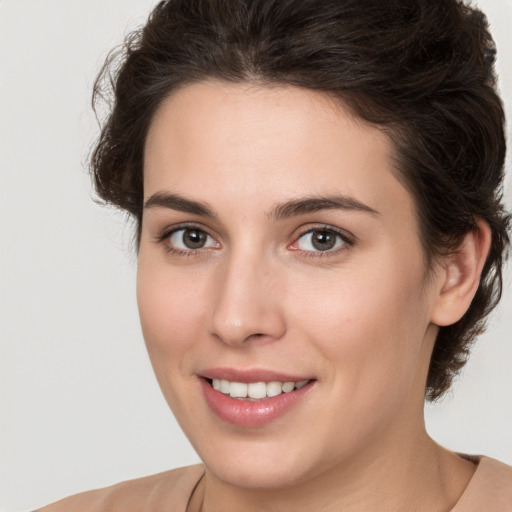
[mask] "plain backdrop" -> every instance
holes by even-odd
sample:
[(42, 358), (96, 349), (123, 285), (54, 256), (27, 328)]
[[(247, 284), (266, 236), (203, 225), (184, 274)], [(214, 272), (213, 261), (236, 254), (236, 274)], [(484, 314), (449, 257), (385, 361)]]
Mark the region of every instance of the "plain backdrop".
[[(108, 50), (121, 41), (125, 32), (145, 20), (154, 0), (0, 0), (0, 46), (1, 286), (1, 382), (0, 509), (5, 512), (27, 511), (66, 495), (199, 461), (168, 409), (154, 379), (139, 328), (135, 295), (136, 258), (130, 247), (131, 228), (122, 215), (94, 204), (85, 164), (91, 143), (98, 131), (90, 106), (90, 92), (96, 72)], [(440, 443), (460, 452), (490, 455), (512, 464), (512, 284), (509, 270), (505, 297), (488, 333), (480, 339), (466, 369), (447, 398), (426, 410), (428, 430)], [(477, 2), (488, 15), (499, 52), (500, 87), (512, 119), (512, 0), (481, 0)], [(512, 207), (510, 156), (508, 161), (507, 204)]]

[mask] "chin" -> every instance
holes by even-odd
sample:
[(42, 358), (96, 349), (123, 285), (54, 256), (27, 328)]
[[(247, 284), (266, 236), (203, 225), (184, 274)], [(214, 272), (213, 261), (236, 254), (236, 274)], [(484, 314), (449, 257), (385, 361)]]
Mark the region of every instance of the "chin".
[[(238, 440), (231, 438), (228, 443), (211, 443), (203, 450), (199, 447), (198, 452), (209, 471), (217, 478), (226, 484), (247, 489), (264, 489), (269, 490), (287, 488), (314, 477), (314, 473), (321, 473), (322, 467), (315, 472), (314, 455), (307, 452), (289, 443), (284, 442), (279, 435), (280, 440)], [(299, 443), (304, 446), (303, 442)]]
[(236, 457), (227, 457), (222, 461), (208, 462), (207, 467), (218, 479), (229, 485), (247, 489), (271, 490), (292, 487), (297, 484), (306, 479), (306, 473), (305, 468), (282, 461), (271, 464), (267, 461), (249, 461)]

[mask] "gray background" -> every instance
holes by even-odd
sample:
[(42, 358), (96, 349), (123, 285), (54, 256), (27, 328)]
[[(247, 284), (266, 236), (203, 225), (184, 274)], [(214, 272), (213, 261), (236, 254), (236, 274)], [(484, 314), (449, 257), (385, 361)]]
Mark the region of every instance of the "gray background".
[[(154, 0), (48, 0), (4, 0), (0, 2), (0, 85), (1, 331), (0, 510), (12, 512), (27, 510), (76, 492), (198, 461), (161, 397), (146, 354), (139, 327), (135, 297), (135, 258), (130, 248), (131, 231), (123, 216), (94, 204), (84, 163), (97, 129), (89, 103), (92, 81), (107, 51), (120, 42), (126, 29), (136, 27), (147, 15)], [(450, 395), (442, 403), (427, 407), (427, 428), (440, 443), (460, 452), (488, 454), (512, 464), (512, 284), (508, 271), (507, 290), (500, 309), (493, 317), (493, 328), (479, 340), (469, 364)], [(499, 72), (502, 92), (512, 120), (512, 2), (508, 0), (481, 0), (477, 3), (487, 12), (499, 50)], [(507, 185), (507, 203), (512, 206), (510, 170)]]

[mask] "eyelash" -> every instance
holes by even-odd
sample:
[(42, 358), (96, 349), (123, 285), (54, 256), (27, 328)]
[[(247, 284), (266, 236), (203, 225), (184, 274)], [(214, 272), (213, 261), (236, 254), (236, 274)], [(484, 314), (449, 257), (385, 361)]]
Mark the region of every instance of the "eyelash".
[(323, 251), (310, 251), (295, 249), (293, 250), (301, 251), (302, 257), (311, 258), (326, 258), (336, 256), (341, 252), (345, 251), (355, 244), (355, 237), (354, 237), (346, 232), (328, 225), (318, 225), (310, 228), (302, 232), (296, 237), (294, 242), (287, 247), (289, 247), (298, 243), (300, 239), (311, 233), (320, 232), (325, 232), (333, 234), (340, 239), (342, 243), (341, 247), (336, 248)]
[[(291, 249), (301, 252), (303, 257), (312, 258), (322, 258), (331, 257), (352, 247), (355, 243), (354, 237), (343, 231), (328, 225), (319, 225), (310, 228), (298, 234), (292, 243), (287, 246), (289, 248), (293, 245), (297, 244), (302, 238), (309, 234), (316, 232), (325, 232), (333, 234), (341, 240), (343, 246), (336, 248), (323, 251), (312, 251), (296, 249)], [(167, 252), (180, 256), (200, 256), (204, 255), (204, 251), (211, 248), (186, 249), (186, 250), (170, 246), (169, 240), (172, 235), (180, 231), (191, 230), (196, 230), (204, 233), (209, 237), (213, 239), (215, 238), (200, 226), (193, 224), (182, 224), (166, 230), (156, 237), (155, 243), (164, 244)]]
[(195, 230), (205, 233), (208, 237), (213, 238), (204, 228), (194, 224), (181, 224), (183, 225), (178, 225), (166, 230), (156, 237), (155, 243), (163, 244), (167, 252), (180, 256), (199, 256), (204, 255), (205, 248), (191, 249), (182, 249), (170, 246), (169, 240), (172, 235), (180, 231)]

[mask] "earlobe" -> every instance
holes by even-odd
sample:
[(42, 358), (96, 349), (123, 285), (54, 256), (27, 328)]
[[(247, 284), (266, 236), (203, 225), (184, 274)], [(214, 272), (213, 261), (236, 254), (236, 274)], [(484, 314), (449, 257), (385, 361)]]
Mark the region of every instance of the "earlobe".
[(431, 323), (440, 326), (446, 326), (455, 323), (462, 317), (469, 307), (479, 285), (482, 271), (489, 252), (492, 234), (488, 223), (482, 220), (478, 220), (475, 229), (467, 233), (463, 241), (457, 250), (445, 257), (440, 268), (439, 292), (432, 313)]

